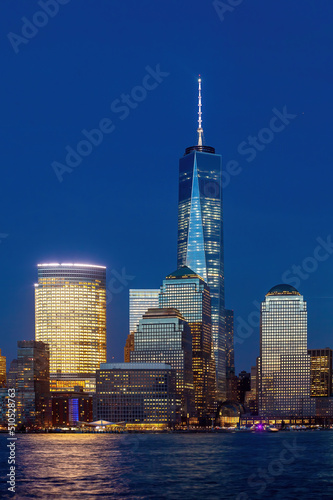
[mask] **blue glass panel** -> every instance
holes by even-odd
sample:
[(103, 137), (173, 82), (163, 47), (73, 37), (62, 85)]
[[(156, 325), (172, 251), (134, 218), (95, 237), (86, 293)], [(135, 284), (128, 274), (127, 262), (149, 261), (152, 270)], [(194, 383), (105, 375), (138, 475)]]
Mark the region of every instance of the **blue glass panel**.
[(191, 202), (190, 215), (186, 261), (186, 265), (200, 276), (207, 282), (207, 271), (204, 244), (203, 227), (202, 218), (200, 197), (198, 177), (197, 166), (197, 161), (195, 157), (194, 165), (192, 187)]

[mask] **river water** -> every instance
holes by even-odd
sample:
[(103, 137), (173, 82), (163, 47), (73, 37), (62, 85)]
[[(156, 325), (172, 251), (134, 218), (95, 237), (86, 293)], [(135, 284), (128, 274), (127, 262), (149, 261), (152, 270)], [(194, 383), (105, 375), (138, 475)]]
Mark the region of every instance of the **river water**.
[(7, 435), (0, 434), (1, 498), (79, 500), (94, 499), (182, 499), (186, 500), (231, 499), (239, 500), (262, 499), (301, 499), (312, 500), (333, 498), (333, 431), (305, 431), (299, 432), (218, 434), (77, 434), (33, 434), (17, 435), (16, 448), (16, 494), (9, 493), (6, 475), (9, 471), (8, 459), (9, 453)]

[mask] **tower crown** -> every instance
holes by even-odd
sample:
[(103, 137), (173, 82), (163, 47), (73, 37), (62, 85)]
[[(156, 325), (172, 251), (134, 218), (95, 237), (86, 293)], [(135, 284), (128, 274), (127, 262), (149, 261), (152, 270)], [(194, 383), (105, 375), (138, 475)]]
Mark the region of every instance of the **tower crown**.
[(268, 293), (266, 294), (267, 296), (278, 295), (302, 295), (293, 286), (286, 284), (279, 284), (270, 289)]

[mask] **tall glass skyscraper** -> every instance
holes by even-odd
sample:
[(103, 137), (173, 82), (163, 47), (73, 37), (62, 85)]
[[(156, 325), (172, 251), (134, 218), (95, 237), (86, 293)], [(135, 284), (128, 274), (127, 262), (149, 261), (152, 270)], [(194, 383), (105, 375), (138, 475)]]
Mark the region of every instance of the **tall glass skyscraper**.
[(307, 351), (307, 305), (302, 295), (293, 287), (289, 285), (277, 285), (268, 292), (261, 306), (261, 319), (259, 377), (259, 414), (263, 417), (296, 417), (301, 418), (310, 416), (313, 412), (310, 395), (310, 357)]
[(86, 264), (38, 264), (38, 282), (35, 286), (35, 332), (36, 340), (45, 342), (49, 345), (50, 353), (50, 376), (51, 390), (67, 390), (76, 386), (81, 386), (88, 391), (95, 391), (95, 374), (100, 364), (106, 362), (106, 267)]
[(148, 309), (140, 321), (135, 336), (135, 345), (134, 349), (130, 354), (130, 361), (138, 363), (166, 363), (176, 370), (177, 410), (177, 414), (181, 417), (193, 416), (194, 412), (194, 394), (192, 364), (192, 339), (191, 330), (189, 325), (177, 309), (171, 308), (164, 309), (160, 308)]
[(17, 423), (32, 428), (46, 427), (51, 425), (51, 407), (50, 390), (49, 367), (49, 350), (48, 345), (42, 342), (32, 341), (18, 341), (17, 371), (15, 387), (17, 392), (16, 396), (17, 402)]
[(220, 155), (216, 154), (214, 148), (202, 144), (203, 133), (201, 115), (201, 78), (199, 78), (199, 114), (198, 145), (186, 148), (185, 155), (179, 160), (179, 193), (178, 216), (178, 268), (185, 265), (203, 278), (210, 288), (212, 332), (216, 367), (218, 397), (223, 400), (226, 396), (226, 356), (224, 278), (223, 214), (222, 197), (222, 160)]
[(157, 308), (158, 306), (159, 289), (129, 289), (129, 329), (130, 333), (135, 333), (135, 332), (140, 320), (149, 308)]
[(196, 411), (199, 418), (207, 416), (213, 409), (216, 398), (216, 390), (215, 365), (211, 332), (211, 319), (210, 296), (209, 288), (203, 279), (186, 266), (183, 266), (173, 273), (166, 277), (161, 288), (159, 299), (160, 308), (174, 308), (178, 310), (189, 324), (191, 329), (192, 339), (192, 361)]

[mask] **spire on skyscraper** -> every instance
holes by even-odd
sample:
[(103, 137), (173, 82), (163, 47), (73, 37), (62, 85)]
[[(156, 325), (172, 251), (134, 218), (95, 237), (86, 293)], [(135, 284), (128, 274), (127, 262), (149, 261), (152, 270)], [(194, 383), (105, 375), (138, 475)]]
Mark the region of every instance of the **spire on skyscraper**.
[(201, 108), (202, 110), (201, 90), (201, 75), (199, 75), (198, 82), (199, 91), (198, 96), (198, 110), (199, 108), (198, 115), (198, 130), (197, 128), (198, 136), (198, 146), (202, 146), (202, 138), (203, 134), (202, 123), (202, 113)]

